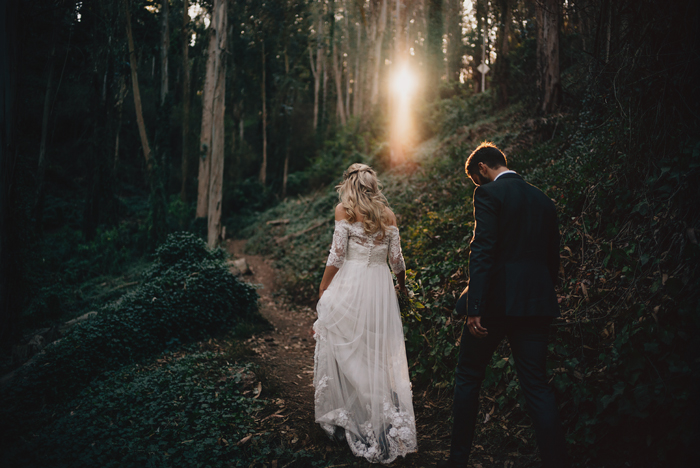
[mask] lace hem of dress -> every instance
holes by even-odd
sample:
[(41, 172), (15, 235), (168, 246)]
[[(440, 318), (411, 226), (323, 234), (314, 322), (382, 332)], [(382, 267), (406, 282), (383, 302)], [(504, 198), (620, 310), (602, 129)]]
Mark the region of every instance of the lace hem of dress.
[(344, 409), (334, 410), (332, 415), (327, 415), (326, 419), (332, 421), (319, 424), (331, 439), (337, 436), (337, 428), (343, 428), (349, 446), (354, 455), (365, 458), (368, 462), (387, 464), (391, 463), (399, 456), (404, 456), (417, 450), (417, 435), (415, 429), (415, 420), (408, 412), (402, 411), (390, 403), (384, 402), (383, 415), (386, 423), (383, 427), (375, 429), (370, 421), (358, 425), (359, 435), (347, 429), (347, 427), (352, 419), (350, 412)]

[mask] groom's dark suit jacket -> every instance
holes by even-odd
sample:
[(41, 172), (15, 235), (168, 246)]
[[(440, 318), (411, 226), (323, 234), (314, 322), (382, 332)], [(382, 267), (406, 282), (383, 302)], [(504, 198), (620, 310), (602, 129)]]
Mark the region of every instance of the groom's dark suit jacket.
[(474, 236), (470, 244), (469, 277), (468, 289), (457, 304), (457, 312), (475, 316), (492, 317), (523, 317), (536, 316), (555, 317), (560, 314), (554, 287), (557, 281), (559, 266), (559, 236), (557, 216), (554, 204), (543, 192), (523, 180), (521, 176), (514, 173), (500, 175), (497, 180), (477, 187), (473, 195), (475, 223)]

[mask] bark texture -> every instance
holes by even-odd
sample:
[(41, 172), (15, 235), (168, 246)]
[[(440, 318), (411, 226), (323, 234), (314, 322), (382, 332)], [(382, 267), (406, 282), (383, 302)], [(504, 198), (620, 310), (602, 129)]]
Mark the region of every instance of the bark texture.
[(461, 19), (462, 15), (462, 0), (447, 0), (447, 5), (445, 17), (446, 21), (447, 47), (446, 76), (448, 82), (458, 82), (462, 65), (463, 48)]
[(161, 91), (160, 102), (162, 106), (168, 93), (168, 56), (170, 39), (169, 30), (169, 0), (163, 0), (162, 2), (160, 16), (161, 14), (161, 42), (160, 46), (161, 72)]
[(222, 193), (224, 166), (224, 142), (225, 130), (224, 126), (227, 29), (227, 0), (215, 0), (210, 28), (210, 38), (203, 101), (202, 132), (200, 139), (200, 150), (203, 158), (200, 158), (197, 216), (202, 218), (207, 217), (207, 242), (210, 247), (216, 247), (221, 239), (222, 229), (221, 225)]
[(510, 27), (512, 20), (511, 0), (499, 0), (498, 4), (499, 8), (500, 22), (497, 41), (497, 56), (494, 73), (495, 75), (494, 80), (496, 85), (497, 103), (498, 107), (505, 107), (508, 103), (508, 88), (507, 86), (510, 66), (508, 56), (510, 51), (509, 49)]
[(443, 33), (443, 0), (427, 0), (428, 4), (428, 25), (426, 51), (427, 57), (426, 61), (428, 65), (427, 69), (428, 81), (426, 88), (426, 96), (428, 100), (435, 100), (438, 96), (438, 92), (443, 66), (442, 39)]
[(46, 169), (46, 143), (48, 131), (50, 110), (54, 84), (54, 67), (56, 52), (55, 40), (48, 62), (48, 74), (47, 85), (44, 102), (40, 145), (38, 166), (37, 187), (37, 192), (34, 207), (34, 217), (37, 229), (41, 231), (44, 195), (44, 184)]
[[(207, 59), (204, 86), (202, 96), (202, 114), (199, 153), (198, 190), (196, 213), (196, 218), (203, 218), (207, 217), (209, 204), (209, 185), (210, 165), (212, 148), (213, 103), (217, 77), (216, 67), (218, 59), (217, 55), (219, 54), (217, 42), (216, 20), (212, 17), (212, 22), (209, 29), (209, 43), (207, 53)], [(215, 3), (214, 12), (217, 11)]]
[(561, 98), (561, 87), (559, 61), (559, 27), (561, 11), (561, 0), (542, 0), (537, 3), (537, 55), (538, 85), (541, 99), (540, 111), (544, 114), (549, 114), (559, 105)]
[(129, 9), (129, 0), (124, 0), (123, 3), (125, 8), (126, 24), (126, 29), (128, 41), (131, 74), (135, 108), (138, 128), (145, 160), (149, 174), (151, 173), (153, 165), (150, 146), (148, 140), (143, 115), (141, 98), (138, 79), (137, 66), (137, 59), (135, 51)]
[(189, 6), (189, 0), (184, 0), (183, 9), (183, 19), (182, 34), (183, 48), (182, 52), (183, 56), (183, 94), (182, 149), (181, 172), (181, 184), (180, 197), (183, 202), (187, 200), (186, 189), (188, 174), (189, 119), (190, 111), (190, 77), (189, 54), (189, 43), (190, 39), (189, 26), (189, 16), (188, 12)]
[(263, 37), (262, 46), (262, 81), (261, 85), (262, 103), (262, 136), (263, 140), (262, 151), (262, 162), (259, 175), (259, 180), (264, 187), (266, 183), (267, 167), (267, 115), (266, 92), (266, 78), (265, 43)]

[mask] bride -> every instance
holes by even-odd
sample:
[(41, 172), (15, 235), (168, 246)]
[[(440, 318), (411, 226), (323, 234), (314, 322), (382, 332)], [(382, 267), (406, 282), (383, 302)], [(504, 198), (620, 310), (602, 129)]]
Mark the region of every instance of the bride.
[(321, 284), (317, 306), (318, 318), (314, 325), (316, 344), (314, 363), (315, 419), (331, 438), (346, 439), (353, 454), (372, 462), (388, 463), (417, 449), (416, 433), (411, 390), (399, 307), (387, 259), (396, 276), (399, 289), (405, 293), (405, 267), (395, 215), (389, 208), (374, 171), (367, 165), (355, 163), (346, 170), (342, 183), (336, 187), (341, 202), (335, 209), (335, 228), (332, 245)]

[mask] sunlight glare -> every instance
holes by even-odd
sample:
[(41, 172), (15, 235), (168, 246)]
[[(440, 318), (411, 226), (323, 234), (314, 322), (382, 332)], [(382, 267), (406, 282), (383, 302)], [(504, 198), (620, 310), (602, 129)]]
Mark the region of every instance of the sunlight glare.
[(408, 96), (412, 94), (416, 86), (416, 80), (413, 74), (405, 64), (393, 75), (392, 84), (393, 91), (402, 96)]
[(390, 145), (390, 151), (391, 165), (394, 166), (405, 161), (407, 153), (413, 145), (414, 125), (412, 115), (411, 102), (418, 87), (418, 80), (415, 74), (405, 62), (397, 66), (396, 70), (391, 78), (390, 83), (391, 90), (394, 96), (392, 100), (392, 111)]

